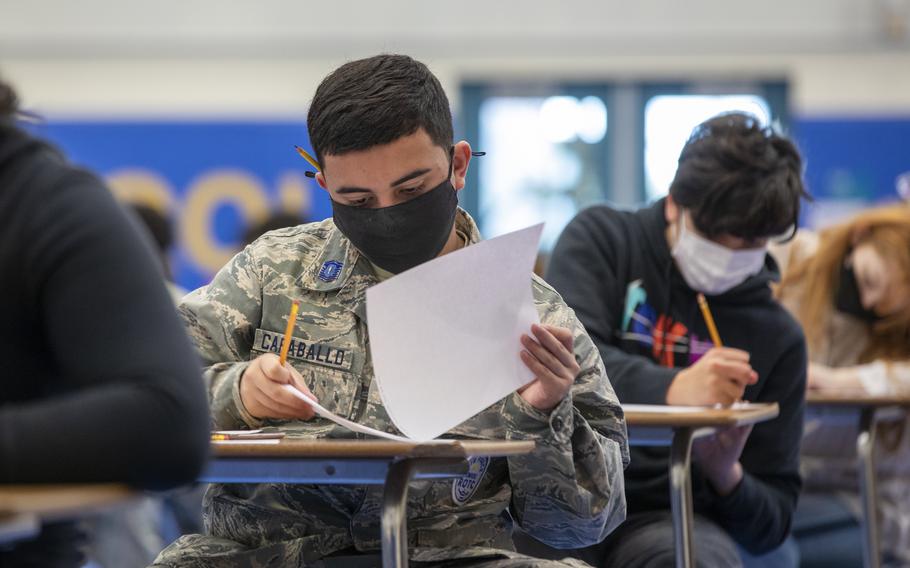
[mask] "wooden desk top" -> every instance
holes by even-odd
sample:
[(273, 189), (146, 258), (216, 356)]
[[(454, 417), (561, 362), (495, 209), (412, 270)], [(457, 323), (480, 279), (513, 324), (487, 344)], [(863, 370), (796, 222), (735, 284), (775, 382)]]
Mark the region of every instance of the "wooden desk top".
[(884, 407), (891, 406), (910, 407), (910, 397), (904, 396), (871, 396), (862, 392), (850, 391), (815, 391), (809, 390), (807, 394), (807, 404), (814, 406), (832, 406), (866, 408), (873, 407)]
[(623, 405), (627, 426), (638, 427), (662, 427), (666, 428), (681, 427), (697, 427), (695, 428), (742, 426), (771, 420), (779, 415), (779, 408), (777, 403), (765, 403), (761, 404), (750, 404), (743, 407), (720, 408), (704, 407), (672, 407), (657, 405)]
[(0, 516), (9, 516), (26, 514), (39, 516), (43, 520), (69, 519), (101, 511), (113, 505), (128, 501), (138, 495), (136, 491), (124, 485), (116, 484), (75, 484), (71, 485), (17, 484), (0, 484)]
[(535, 447), (535, 443), (531, 441), (466, 440), (453, 443), (415, 443), (380, 440), (319, 439), (286, 437), (276, 444), (233, 443), (229, 444), (212, 444), (213, 455), (217, 458), (324, 458), (332, 459), (353, 458), (367, 459), (410, 458), (448, 458), (472, 456), (500, 457), (530, 453)]

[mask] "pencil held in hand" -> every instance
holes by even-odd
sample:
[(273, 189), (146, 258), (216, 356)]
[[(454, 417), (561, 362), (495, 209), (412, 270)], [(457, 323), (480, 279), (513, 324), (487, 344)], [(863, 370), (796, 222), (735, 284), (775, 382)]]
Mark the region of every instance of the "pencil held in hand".
[(286, 362), (290, 344), (294, 329), (299, 308), (299, 300), (295, 300), (292, 304), (285, 332), (284, 338), (280, 352), (279, 359), (280, 364), (284, 366)]
[(721, 347), (723, 346), (711, 312), (704, 294), (698, 292), (697, 297), (697, 301), (705, 322), (712, 341), (716, 347)]

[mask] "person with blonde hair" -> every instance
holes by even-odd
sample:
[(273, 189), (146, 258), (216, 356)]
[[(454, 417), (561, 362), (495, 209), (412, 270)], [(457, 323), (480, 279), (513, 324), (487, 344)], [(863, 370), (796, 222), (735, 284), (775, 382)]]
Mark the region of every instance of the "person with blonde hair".
[[(797, 238), (775, 252), (785, 274), (776, 292), (779, 299), (802, 322), (809, 350), (808, 389), (885, 395), (910, 395), (910, 205), (900, 204), (871, 209), (817, 234), (801, 230)], [(877, 459), (883, 555), (901, 565), (910, 564), (910, 484), (906, 480), (910, 470), (910, 421), (903, 419), (882, 423), (878, 432)], [(821, 415), (807, 417), (801, 464), (807, 490), (811, 493), (835, 494), (856, 517), (859, 513), (856, 476), (855, 425), (828, 421)]]

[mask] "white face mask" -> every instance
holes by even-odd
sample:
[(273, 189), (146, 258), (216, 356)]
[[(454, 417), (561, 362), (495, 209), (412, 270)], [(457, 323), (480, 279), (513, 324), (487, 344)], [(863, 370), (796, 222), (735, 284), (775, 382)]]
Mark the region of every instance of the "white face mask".
[(693, 290), (710, 295), (721, 294), (731, 289), (762, 270), (766, 253), (766, 247), (742, 250), (734, 250), (716, 243), (687, 230), (684, 213), (680, 219), (680, 230), (678, 239), (671, 252), (678, 268), (687, 283)]

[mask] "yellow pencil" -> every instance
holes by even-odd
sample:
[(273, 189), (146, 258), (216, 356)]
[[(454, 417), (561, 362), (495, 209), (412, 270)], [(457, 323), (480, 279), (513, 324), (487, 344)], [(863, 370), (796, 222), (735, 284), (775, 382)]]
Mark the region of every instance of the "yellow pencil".
[(318, 162), (310, 154), (300, 147), (295, 145), (294, 146), (298, 153), (318, 171), (321, 171), (321, 168)]
[(284, 366), (286, 362), (292, 336), (299, 308), (299, 300), (293, 301), (289, 316), (284, 338), (280, 352), (279, 360), (281, 365)]
[(705, 297), (702, 293), (698, 293), (697, 298), (698, 304), (703, 316), (711, 338), (716, 347), (721, 347), (723, 346), (711, 312)]

